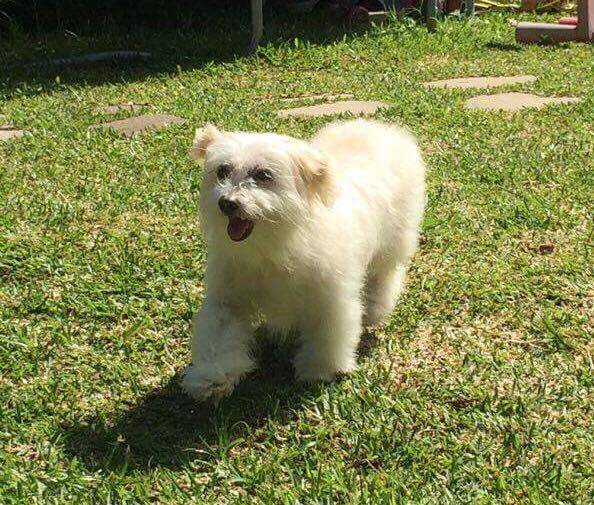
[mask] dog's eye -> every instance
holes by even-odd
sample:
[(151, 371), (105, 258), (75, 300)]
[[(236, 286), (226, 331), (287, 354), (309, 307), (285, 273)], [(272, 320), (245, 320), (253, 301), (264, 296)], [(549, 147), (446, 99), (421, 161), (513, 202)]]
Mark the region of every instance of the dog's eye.
[(258, 182), (268, 182), (272, 180), (272, 176), (270, 172), (266, 170), (262, 169), (256, 169), (252, 174), (253, 179)]
[(217, 177), (219, 181), (226, 179), (230, 174), (232, 169), (232, 167), (231, 166), (227, 164), (223, 164), (218, 167), (217, 172)]

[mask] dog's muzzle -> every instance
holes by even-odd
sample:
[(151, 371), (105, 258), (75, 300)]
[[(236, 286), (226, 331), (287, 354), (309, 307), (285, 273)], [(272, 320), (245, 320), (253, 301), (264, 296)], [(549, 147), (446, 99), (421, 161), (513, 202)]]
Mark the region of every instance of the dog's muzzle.
[(235, 201), (225, 198), (219, 198), (218, 205), (220, 209), (226, 216), (230, 216), (234, 214), (238, 210), (239, 206)]
[(219, 198), (218, 205), (222, 213), (227, 216), (229, 220), (227, 228), (227, 232), (230, 238), (234, 241), (243, 241), (250, 235), (253, 229), (254, 225), (253, 221), (239, 217), (236, 215), (239, 209), (238, 203), (232, 200), (225, 198)]

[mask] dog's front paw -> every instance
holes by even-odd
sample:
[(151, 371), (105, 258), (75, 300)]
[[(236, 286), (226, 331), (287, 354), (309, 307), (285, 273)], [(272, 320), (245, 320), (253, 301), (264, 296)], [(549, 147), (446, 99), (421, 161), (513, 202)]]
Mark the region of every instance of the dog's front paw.
[(221, 399), (230, 395), (242, 376), (225, 373), (222, 373), (218, 370), (214, 370), (212, 364), (199, 365), (190, 365), (186, 370), (181, 385), (185, 392), (196, 401), (203, 401), (210, 400), (217, 404)]

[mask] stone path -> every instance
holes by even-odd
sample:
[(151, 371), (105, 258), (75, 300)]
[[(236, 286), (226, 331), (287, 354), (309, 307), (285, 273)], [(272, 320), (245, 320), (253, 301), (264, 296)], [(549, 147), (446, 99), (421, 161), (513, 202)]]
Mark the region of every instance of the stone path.
[[(350, 100), (336, 101), (335, 98), (353, 98), (347, 94), (335, 95), (324, 93), (300, 97), (288, 97), (280, 100), (287, 102), (310, 98), (317, 99), (321, 98), (325, 99), (326, 103), (287, 109), (277, 111), (277, 116), (282, 118), (291, 116), (304, 117), (314, 117), (348, 113), (355, 115), (372, 115), (379, 109), (389, 107), (387, 103), (379, 101), (364, 101)], [(468, 99), (465, 106), (469, 109), (498, 110), (513, 111), (528, 108), (539, 108), (549, 104), (561, 104), (577, 102), (580, 98), (570, 97), (542, 97), (534, 94), (514, 92), (479, 96)], [(465, 77), (425, 82), (423, 86), (430, 88), (453, 89), (486, 89), (509, 85), (530, 83), (536, 81), (538, 77), (531, 75), (517, 75), (515, 76), (499, 76)]]
[[(536, 94), (516, 92), (476, 96), (468, 99), (465, 105), (466, 109), (475, 109), (501, 111), (515, 111), (527, 108), (540, 108), (549, 104), (561, 104), (577, 102), (580, 98), (570, 97), (542, 97)], [(537, 77), (530, 75), (495, 77), (491, 76), (479, 77), (466, 77), (432, 81), (423, 83), (424, 87), (435, 88), (451, 89), (458, 88), (462, 89), (471, 88), (491, 88), (508, 85), (528, 83), (536, 81)]]
[(353, 99), (354, 95), (350, 93), (333, 94), (329, 93), (318, 93), (320, 94), (301, 95), (303, 96), (285, 97), (279, 99), (279, 100), (286, 103), (295, 102), (305, 100), (319, 100), (323, 99), (329, 102), (334, 102), (340, 100), (348, 100)]
[(524, 93), (502, 93), (498, 94), (477, 96), (469, 99), (466, 103), (466, 108), (472, 109), (491, 110), (515, 111), (527, 108), (540, 108), (549, 104), (562, 104), (578, 102), (581, 99), (574, 97), (542, 97), (534, 94)]
[(2, 123), (7, 120), (4, 116), (0, 116), (0, 137), (0, 141), (4, 141), (15, 138), (22, 138), (24, 131), (16, 127), (9, 123), (3, 124)]
[(537, 77), (530, 75), (517, 75), (519, 76), (497, 77), (466, 77), (432, 81), (423, 83), (424, 87), (435, 88), (488, 88), (514, 84), (528, 83), (536, 81)]
[(315, 117), (331, 115), (343, 113), (350, 113), (354, 115), (369, 115), (373, 114), (380, 109), (389, 107), (389, 104), (381, 101), (339, 101), (337, 102), (327, 103), (281, 110), (276, 113), (278, 117), (298, 116), (299, 117)]
[(147, 103), (127, 103), (125, 104), (121, 104), (109, 105), (101, 107), (97, 110), (97, 112), (111, 115), (116, 114), (119, 112), (139, 112), (150, 105)]
[(117, 131), (129, 137), (141, 132), (148, 130), (155, 130), (173, 124), (185, 124), (187, 120), (176, 116), (165, 114), (158, 114), (156, 115), (144, 115), (93, 125), (90, 129), (109, 129)]
[[(354, 96), (349, 93), (332, 94), (328, 92), (291, 97), (283, 97), (278, 100), (285, 102), (313, 99), (325, 99), (325, 103), (286, 109), (277, 111), (277, 117), (317, 117), (349, 113), (355, 115), (372, 115), (381, 109), (389, 108), (390, 104), (382, 101), (371, 101), (351, 100)], [(580, 98), (574, 97), (543, 97), (532, 93), (511, 92), (471, 97), (466, 101), (465, 108), (472, 109), (503, 111), (515, 111), (527, 108), (540, 108), (549, 104), (563, 104), (579, 102)], [(172, 124), (185, 124), (187, 119), (167, 114), (146, 114), (133, 117), (91, 125), (90, 129), (110, 129), (121, 133), (128, 137), (149, 130), (156, 130)], [(430, 88), (452, 89), (457, 88), (489, 88), (514, 84), (532, 83), (538, 78), (532, 75), (516, 75), (518, 76), (480, 77), (465, 77), (425, 82), (423, 86)], [(112, 115), (121, 112), (137, 113), (151, 105), (147, 103), (130, 103), (106, 105), (97, 109), (98, 113)], [(0, 141), (23, 137), (24, 131), (10, 124), (5, 116), (0, 115)]]

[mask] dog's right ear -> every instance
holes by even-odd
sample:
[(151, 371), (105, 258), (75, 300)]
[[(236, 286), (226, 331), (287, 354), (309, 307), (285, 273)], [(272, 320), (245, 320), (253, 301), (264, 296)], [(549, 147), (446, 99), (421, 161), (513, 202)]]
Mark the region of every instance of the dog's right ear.
[(300, 192), (311, 201), (315, 196), (325, 205), (330, 205), (334, 199), (336, 191), (336, 186), (329, 158), (323, 153), (305, 143), (301, 143), (300, 148), (294, 155), (298, 176)]
[(194, 141), (193, 145), (189, 149), (189, 153), (192, 158), (199, 163), (203, 162), (206, 155), (206, 151), (210, 144), (218, 138), (222, 133), (214, 126), (208, 123), (207, 125), (196, 130)]

